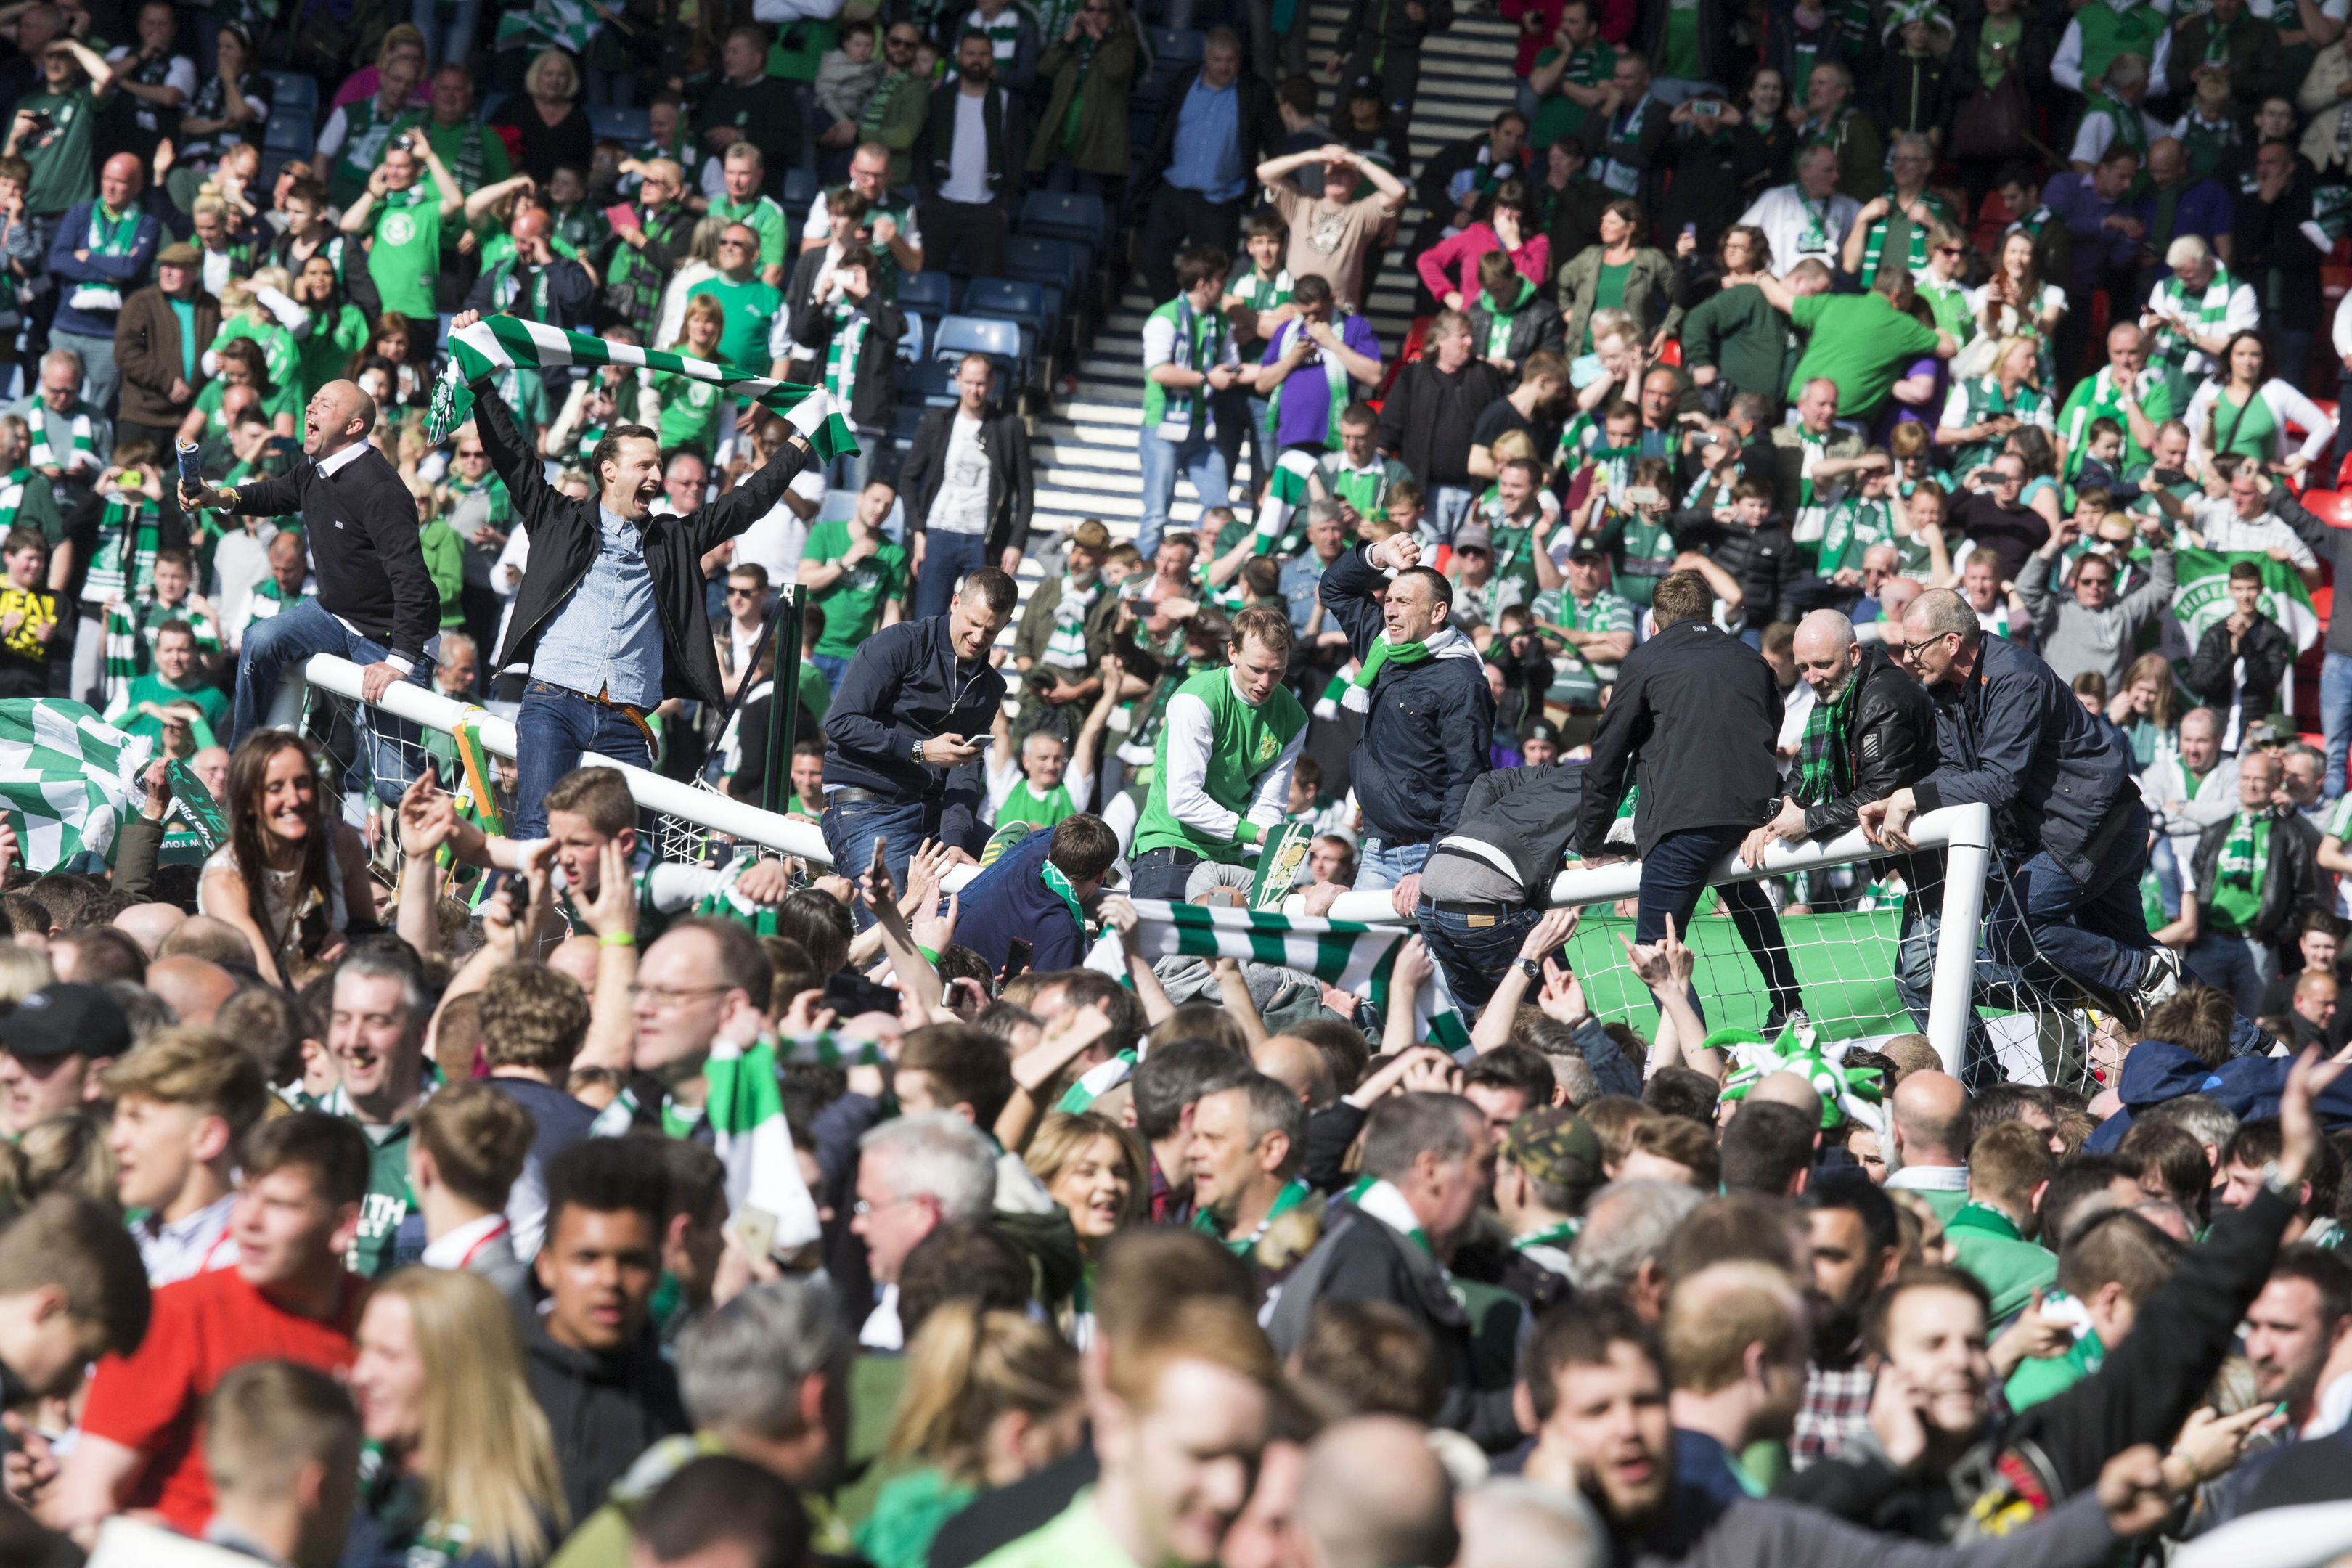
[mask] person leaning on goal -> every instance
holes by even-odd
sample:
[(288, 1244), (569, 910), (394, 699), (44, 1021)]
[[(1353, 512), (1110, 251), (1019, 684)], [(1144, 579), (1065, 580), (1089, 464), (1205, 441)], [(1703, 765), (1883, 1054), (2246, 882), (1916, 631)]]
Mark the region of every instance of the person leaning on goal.
[[(516, 723), (519, 774), (514, 837), (529, 840), (543, 834), (545, 791), (589, 753), (650, 767), (653, 740), (646, 714), (670, 696), (695, 699), (722, 712), (729, 706), (706, 611), (701, 556), (768, 515), (796, 474), (820, 461), (797, 429), (789, 433), (767, 465), (689, 516), (656, 515), (650, 509), (664, 494), (659, 435), (645, 426), (613, 425), (592, 453), (599, 495), (593, 501), (568, 497), (547, 483), (541, 460), (498, 393), (486, 385), (475, 388), (476, 423), (493, 468), (512, 497), (513, 521), (530, 538), (530, 556), (493, 670), (527, 663), (530, 673)], [(468, 311), (452, 321), (452, 332), (472, 326), (478, 315)]]
[(1904, 612), (1905, 658), (1936, 703), (1939, 765), (1917, 783), (1860, 806), (1858, 818), (1870, 840), (1901, 851), (1914, 847), (1906, 831), (1916, 813), (1977, 802), (1992, 808), (1999, 849), (2006, 861), (1985, 936), (1994, 960), (2021, 968), (2024, 984), (2061, 1007), (2076, 1005), (2063, 993), (2078, 987), (2132, 1026), (2179, 987), (2179, 955), (2153, 942), (2143, 918), (2138, 887), (2147, 861), (2149, 818), (2133, 773), (2133, 755), (2119, 730), (2096, 722), (2050, 665), (2011, 642), (1985, 636), (1975, 611), (1951, 589), (1931, 589)]
[[(1660, 579), (1652, 597), (1656, 633), (1624, 659), (1587, 763), (1573, 845), (1587, 861), (1612, 857), (1606, 839), (1630, 787), (1638, 787), (1633, 826), (1642, 866), (1635, 941), (1654, 946), (1672, 931), (1686, 935), (1715, 866), (1773, 816), (1780, 791), (1775, 747), (1783, 707), (1775, 677), (1760, 654), (1711, 623), (1712, 590), (1699, 573), (1678, 570)], [(1803, 1008), (1799, 984), (1775, 911), (1754, 882), (1736, 882), (1719, 889), (1742, 940), (1764, 975), (1770, 996), (1767, 1036)]]

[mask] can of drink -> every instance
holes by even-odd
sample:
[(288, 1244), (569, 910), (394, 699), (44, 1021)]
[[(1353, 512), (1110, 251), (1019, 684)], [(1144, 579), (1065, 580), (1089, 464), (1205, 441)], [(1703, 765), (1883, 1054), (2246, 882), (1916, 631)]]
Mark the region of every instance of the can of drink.
[(199, 456), (199, 444), (192, 441), (179, 441), (174, 444), (177, 453), (179, 476), (183, 483), (193, 489), (203, 485)]

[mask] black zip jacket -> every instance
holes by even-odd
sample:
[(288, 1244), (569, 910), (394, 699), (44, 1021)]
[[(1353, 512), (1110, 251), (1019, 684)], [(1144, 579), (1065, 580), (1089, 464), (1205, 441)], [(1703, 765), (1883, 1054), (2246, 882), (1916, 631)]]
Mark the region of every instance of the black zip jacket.
[[(320, 605), (412, 664), (424, 658), (424, 647), (440, 630), (440, 601), (422, 557), (415, 500), (391, 463), (373, 447), (328, 477), (315, 459), (306, 458), (284, 476), (233, 487), (236, 512), (270, 517), (299, 513), (310, 547)], [(539, 472), (536, 456), (530, 459), (534, 476)]]
[[(895, 422), (897, 403), (897, 346), (906, 329), (906, 318), (899, 309), (877, 293), (870, 294), (862, 306), (869, 323), (859, 348), (848, 410), (851, 420), (861, 428), (887, 430)], [(811, 383), (821, 382), (827, 344), (834, 334), (831, 309), (811, 300), (793, 306), (789, 320), (793, 340), (815, 361)], [(822, 258), (823, 252), (813, 252), (802, 261)]]
[(1753, 827), (1769, 820), (1780, 801), (1776, 747), (1784, 703), (1771, 670), (1759, 653), (1707, 621), (1685, 620), (1665, 626), (1625, 658), (1586, 766), (1574, 844), (1588, 859), (1607, 852), (1606, 838), (1629, 781), (1638, 781), (1641, 793), (1634, 823), (1638, 853), (1646, 858), (1668, 834), (1708, 827)]
[[(788, 437), (773, 459), (712, 503), (686, 517), (650, 514), (639, 525), (664, 645), (663, 695), (695, 699), (722, 709), (728, 705), (708, 620), (700, 558), (722, 542), (741, 532), (774, 508), (792, 479), (814, 458), (798, 434)], [(493, 670), (529, 664), (541, 630), (586, 576), (601, 547), (600, 501), (565, 497), (545, 481), (541, 460), (518, 428), (501, 397), (487, 386), (476, 389), (476, 422), (491, 465), (510, 492), (515, 524), (528, 531), (532, 551)], [(430, 614), (436, 626), (439, 611), (428, 577), (425, 580)]]
[(1927, 690), (1878, 644), (1864, 644), (1863, 661), (1853, 679), (1861, 683), (1843, 743), (1850, 759), (1854, 784), (1849, 793), (1805, 808), (1804, 822), (1807, 832), (1820, 840), (1841, 836), (1859, 823), (1859, 805), (1882, 799), (1926, 776), (1936, 765), (1936, 710)]
[[(982, 114), (986, 141), (986, 175), (989, 202), (1010, 205), (1017, 202), (1021, 193), (1029, 139), (1022, 104), (999, 79), (992, 82), (982, 103)], [(961, 79), (951, 70), (946, 81), (933, 90), (920, 144), (924, 152), (914, 164), (922, 176), (924, 195), (935, 196), (950, 176), (954, 140), (958, 124), (957, 103)]]
[[(1563, 353), (1564, 327), (1557, 305), (1549, 291), (1538, 287), (1511, 319), (1510, 330), (1500, 356), (1519, 366), (1529, 354), (1540, 349), (1556, 353)], [(1483, 303), (1490, 297), (1482, 292), (1479, 303), (1468, 311), (1475, 351), (1483, 358), (1495, 316)]]
[[(2283, 485), (2274, 485), (2270, 494), (2270, 510), (2294, 531), (2320, 561), (2331, 566), (2335, 582), (2352, 582), (2352, 530), (2332, 528), (2301, 504)], [(2352, 615), (2330, 616), (2326, 643), (2327, 652), (2352, 654)]]
[(865, 789), (895, 803), (908, 804), (944, 799), (941, 841), (962, 845), (974, 830), (986, 790), (979, 760), (950, 771), (914, 761), (912, 750), (921, 741), (950, 733), (971, 739), (987, 735), (1005, 694), (1003, 677), (985, 662), (969, 672), (961, 667), (949, 634), (949, 615), (883, 627), (862, 645), (825, 715), (824, 784)]
[(2011, 851), (2045, 849), (2078, 883), (2085, 882), (2139, 800), (2129, 748), (2093, 721), (2064, 681), (2042, 659), (2010, 641), (1982, 636), (1978, 668), (1962, 686), (1939, 685), (1929, 691), (1937, 710), (1937, 747), (1941, 763), (1913, 788), (1921, 812), (1979, 801), (1992, 807), (2001, 846)]
[(1776, 1493), (1872, 1529), (1931, 1542), (1951, 1541), (1969, 1531), (1971, 1506), (1990, 1488), (2014, 1492), (2017, 1484), (1994, 1468), (2004, 1455), (2020, 1461), (2045, 1490), (2051, 1506), (2095, 1489), (2103, 1465), (2115, 1454), (2144, 1442), (2167, 1447), (2228, 1356), (2242, 1316), (2266, 1284), (2282, 1231), (2296, 1211), (2289, 1201), (2264, 1190), (2245, 1209), (2217, 1208), (2210, 1238), (2186, 1250), (2172, 1276), (2142, 1303), (2132, 1334), (2110, 1352), (2099, 1372), (2013, 1417), (1973, 1447), (1948, 1471), (1897, 1472), (1870, 1442), (1784, 1478)]
[[(2264, 942), (2274, 942), (2296, 927), (2313, 910), (2324, 908), (2324, 881), (2315, 858), (2322, 834), (2312, 820), (2295, 810), (2273, 816), (2254, 928), (2248, 934)], [(2198, 895), (2203, 907), (2210, 909), (2218, 862), (2235, 821), (2235, 815), (2208, 826), (2200, 836), (2192, 860)]]
[[(1021, 418), (992, 405), (983, 416), (976, 441), (990, 463), (990, 515), (983, 559), (997, 562), (1004, 549), (1018, 546), (1025, 552), (1029, 547), (1034, 478), (1027, 429)], [(945, 458), (960, 408), (929, 409), (908, 447), (901, 470), (898, 489), (907, 507), (907, 526), (911, 537), (927, 531), (928, 516), (946, 477)]]
[(1379, 37), (1388, 47), (1417, 49), (1428, 36), (1450, 30), (1454, 18), (1453, 0), (1423, 0), (1424, 18), (1414, 22), (1402, 4), (1389, 4), (1384, 0), (1352, 0), (1333, 48), (1343, 57), (1354, 53), (1367, 32)]
[(1438, 370), (1434, 353), (1406, 363), (1382, 404), (1378, 438), (1381, 448), (1405, 464), (1424, 489), (1443, 485), (1470, 488), (1480, 484), (1468, 474), (1467, 458), (1477, 420), (1484, 411), (1507, 395), (1510, 384), (1501, 373), (1482, 359), (1473, 359), (1450, 376)]
[[(1245, 68), (1236, 79), (1239, 93), (1240, 145), (1238, 151), (1244, 179), (1256, 163), (1272, 158), (1284, 135), (1273, 86)], [(1161, 98), (1157, 126), (1150, 149), (1136, 169), (1134, 199), (1148, 200), (1156, 191), (1172, 160), (1173, 144), (1185, 99), (1202, 73), (1200, 65), (1189, 66), (1171, 80)]]
[(541, 1316), (525, 1307), (519, 1310), (524, 1342), (527, 1380), (547, 1419), (569, 1509), (573, 1520), (583, 1520), (604, 1503), (610, 1488), (654, 1441), (691, 1430), (672, 1367), (663, 1359), (649, 1327), (619, 1352), (600, 1355), (573, 1349), (553, 1341)]
[(2293, 640), (2273, 620), (2258, 616), (2234, 658), (2226, 622), (2216, 622), (2200, 637), (2185, 682), (2220, 713), (2227, 716), (2234, 691), (2233, 668), (2236, 658), (2244, 658), (2243, 722), (2252, 723), (2267, 717), (2273, 708), (2283, 678), (2298, 655)]
[(1803, 563), (1787, 529), (1773, 521), (1752, 530), (1739, 523), (1718, 521), (1710, 510), (1676, 510), (1667, 521), (1677, 549), (1698, 549), (1741, 584), (1743, 626), (1759, 629), (1776, 621), (1793, 621), (1799, 617), (1789, 597), (1791, 585), (1806, 574)]
[[(1572, 841), (1583, 784), (1584, 767), (1551, 764), (1488, 771), (1472, 784), (1450, 839), (1472, 839), (1490, 848), (1510, 865), (1531, 908), (1548, 908), (1549, 891)], [(1464, 853), (1493, 865), (1495, 858), (1440, 843), (1433, 854)]]
[[(1475, 780), (1489, 770), (1496, 710), (1479, 658), (1431, 658), (1416, 665), (1384, 664), (1374, 679), (1361, 737), (1350, 758), (1350, 778), (1369, 831), (1386, 843), (1423, 843), (1450, 830)], [(1384, 572), (1369, 564), (1361, 546), (1346, 551), (1328, 567), (1318, 588), (1320, 602), (1348, 636), (1355, 657), (1363, 658), (1384, 629), (1380, 599), (1389, 583)]]

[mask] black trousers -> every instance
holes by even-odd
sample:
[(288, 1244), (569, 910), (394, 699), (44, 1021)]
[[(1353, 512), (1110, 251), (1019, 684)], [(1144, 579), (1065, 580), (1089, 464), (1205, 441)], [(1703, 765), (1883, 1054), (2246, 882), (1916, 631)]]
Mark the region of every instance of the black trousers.
[(1202, 192), (1162, 182), (1153, 194), (1137, 240), (1138, 265), (1147, 280), (1155, 303), (1172, 299), (1176, 291), (1176, 256), (1190, 246), (1209, 245), (1221, 249), (1230, 258), (1237, 253), (1242, 200), (1213, 202)]
[[(1008, 222), (1005, 207), (998, 203), (964, 204), (933, 195), (921, 202), (918, 214), (927, 253), (926, 266), (936, 265), (969, 277), (1002, 277)], [(962, 253), (960, 268), (950, 261), (961, 246)]]

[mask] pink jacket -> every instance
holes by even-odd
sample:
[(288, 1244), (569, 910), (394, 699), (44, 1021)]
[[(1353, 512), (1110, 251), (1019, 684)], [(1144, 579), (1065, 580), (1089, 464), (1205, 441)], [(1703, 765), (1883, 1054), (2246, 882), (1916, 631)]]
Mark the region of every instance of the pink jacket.
[[(1414, 265), (1423, 282), (1442, 304), (1446, 293), (1459, 289), (1465, 311), (1474, 307), (1479, 297), (1478, 263), (1486, 253), (1503, 248), (1497, 236), (1489, 223), (1479, 222), (1444, 239), (1421, 254)], [(1510, 256), (1518, 272), (1531, 282), (1541, 286), (1548, 269), (1549, 236), (1537, 234), (1524, 237), (1522, 246)]]

